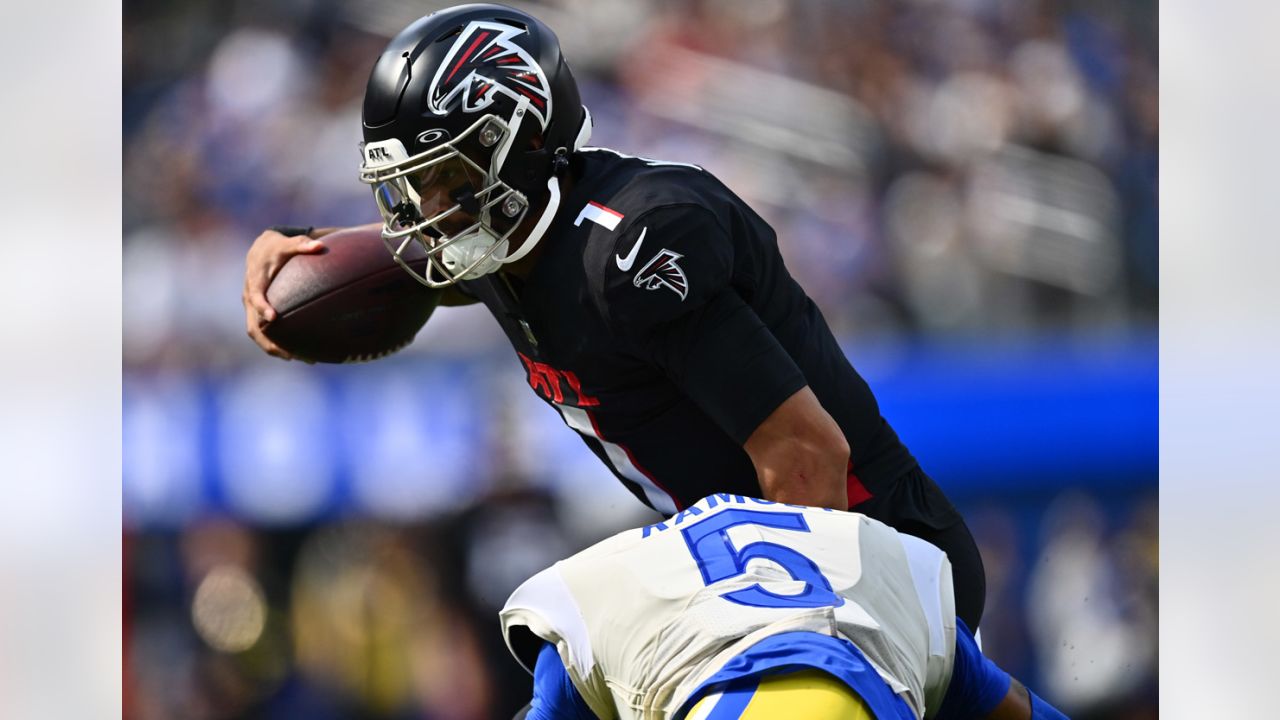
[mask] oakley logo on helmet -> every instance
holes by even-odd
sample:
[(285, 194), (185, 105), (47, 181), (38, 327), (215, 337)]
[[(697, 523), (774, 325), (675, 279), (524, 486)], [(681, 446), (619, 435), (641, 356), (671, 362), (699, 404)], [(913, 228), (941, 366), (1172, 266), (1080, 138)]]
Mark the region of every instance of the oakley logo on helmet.
[(680, 296), (682, 303), (687, 296), (689, 284), (683, 270), (676, 262), (684, 256), (664, 248), (641, 268), (636, 274), (632, 282), (635, 287), (651, 290), (667, 287)]
[(423, 132), (418, 135), (416, 139), (419, 144), (424, 145), (431, 145), (438, 142), (450, 139), (450, 135), (448, 131), (443, 129), (432, 129)]
[(475, 21), (469, 24), (457, 38), (439, 68), (428, 89), (428, 108), (437, 115), (446, 115), (457, 106), (467, 113), (477, 112), (489, 106), (499, 93), (516, 101), (527, 100), (530, 109), (545, 130), (551, 114), (551, 98), (549, 84), (542, 69), (524, 49), (512, 40), (527, 31), (523, 29), (496, 22)]

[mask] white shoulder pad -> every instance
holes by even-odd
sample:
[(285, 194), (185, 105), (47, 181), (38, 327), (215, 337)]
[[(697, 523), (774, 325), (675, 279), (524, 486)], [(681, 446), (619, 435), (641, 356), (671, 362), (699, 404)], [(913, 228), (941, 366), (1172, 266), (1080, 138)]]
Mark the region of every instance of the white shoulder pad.
[(532, 674), (534, 657), (520, 657), (512, 642), (511, 631), (514, 627), (523, 626), (542, 639), (555, 644), (565, 660), (573, 665), (580, 677), (588, 677), (594, 662), (587, 626), (569, 588), (554, 565), (531, 577), (515, 590), (500, 613), (505, 641), (511, 654)]

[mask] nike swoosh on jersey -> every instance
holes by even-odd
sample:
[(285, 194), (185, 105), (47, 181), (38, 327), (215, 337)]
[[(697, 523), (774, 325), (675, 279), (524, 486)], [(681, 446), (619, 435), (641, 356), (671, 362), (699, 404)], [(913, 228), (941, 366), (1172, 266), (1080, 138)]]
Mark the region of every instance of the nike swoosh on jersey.
[(647, 232), (647, 225), (642, 231), (640, 235), (630, 251), (625, 258), (620, 255), (615, 255), (615, 259), (617, 266), (621, 271), (626, 272), (630, 270), (636, 258), (641, 245)]

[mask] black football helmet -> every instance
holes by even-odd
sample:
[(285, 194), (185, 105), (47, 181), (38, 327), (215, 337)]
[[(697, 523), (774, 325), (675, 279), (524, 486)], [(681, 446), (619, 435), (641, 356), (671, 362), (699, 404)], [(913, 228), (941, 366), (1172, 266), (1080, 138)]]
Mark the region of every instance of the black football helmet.
[[(495, 4), (468, 4), (445, 9), (419, 19), (396, 36), (377, 60), (368, 83), (363, 107), (362, 182), (371, 185), (384, 222), (383, 239), (399, 264), (423, 284), (438, 288), (487, 274), (526, 255), (546, 231), (559, 205), (559, 174), (568, 167), (568, 156), (588, 141), (592, 123), (554, 33), (536, 18), (518, 10)], [(513, 234), (532, 208), (545, 207), (529, 234), (512, 252)], [(402, 255), (416, 241), (430, 258), (423, 274), (411, 269)]]

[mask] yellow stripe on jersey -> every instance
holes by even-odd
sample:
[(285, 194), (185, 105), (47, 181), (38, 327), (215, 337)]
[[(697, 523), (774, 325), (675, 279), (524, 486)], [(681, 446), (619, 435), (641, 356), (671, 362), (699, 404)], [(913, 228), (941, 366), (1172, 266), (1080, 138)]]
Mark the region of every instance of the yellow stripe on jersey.
[(745, 697), (742, 690), (711, 694), (699, 700), (687, 715), (685, 720), (791, 720), (797, 718), (808, 720), (876, 720), (856, 692), (830, 674), (815, 670), (804, 671), (779, 675), (767, 675), (761, 678), (757, 686)]

